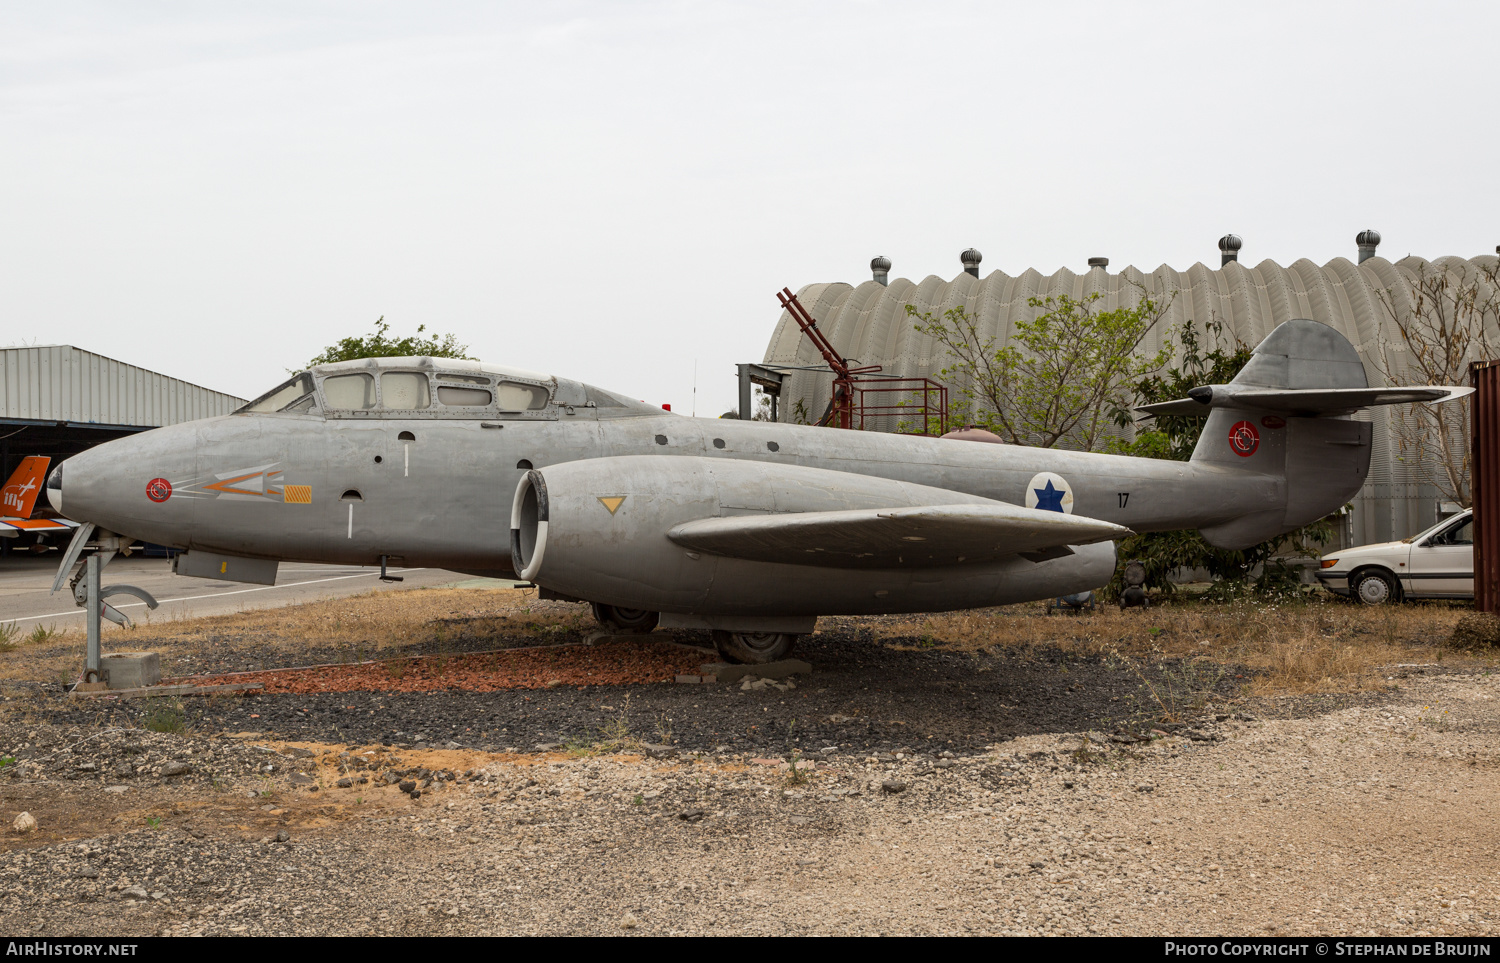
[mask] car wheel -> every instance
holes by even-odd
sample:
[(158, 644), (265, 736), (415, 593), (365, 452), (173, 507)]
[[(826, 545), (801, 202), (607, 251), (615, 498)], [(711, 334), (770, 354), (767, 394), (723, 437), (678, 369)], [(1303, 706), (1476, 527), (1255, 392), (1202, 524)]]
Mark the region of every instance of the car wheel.
[(753, 665), (774, 662), (787, 657), (791, 652), (797, 638), (796, 634), (780, 633), (747, 633), (716, 630), (711, 633), (717, 651), (727, 662)]
[(1371, 571), (1359, 574), (1354, 581), (1354, 595), (1362, 604), (1377, 605), (1399, 601), (1399, 588), (1394, 578), (1383, 572)]

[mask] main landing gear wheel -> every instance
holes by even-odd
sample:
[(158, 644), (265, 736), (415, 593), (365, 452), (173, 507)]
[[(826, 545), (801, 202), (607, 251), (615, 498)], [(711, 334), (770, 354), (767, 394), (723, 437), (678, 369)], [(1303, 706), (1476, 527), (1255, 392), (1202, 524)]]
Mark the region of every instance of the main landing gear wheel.
[(717, 652), (727, 662), (753, 665), (774, 662), (790, 656), (797, 638), (796, 634), (780, 633), (750, 633), (716, 630), (711, 633)]
[(659, 612), (620, 607), (598, 603), (592, 603), (592, 612), (597, 621), (607, 629), (622, 634), (646, 634), (652, 632), (659, 624)]
[(1399, 589), (1394, 579), (1387, 575), (1377, 572), (1368, 572), (1359, 574), (1354, 584), (1354, 595), (1362, 604), (1377, 605), (1394, 602), (1399, 599)]

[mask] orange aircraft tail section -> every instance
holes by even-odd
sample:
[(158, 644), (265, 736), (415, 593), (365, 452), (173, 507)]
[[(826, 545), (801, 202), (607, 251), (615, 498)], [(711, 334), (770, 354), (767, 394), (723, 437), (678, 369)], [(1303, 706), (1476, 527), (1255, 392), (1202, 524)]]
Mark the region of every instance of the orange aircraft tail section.
[(30, 456), (23, 459), (20, 465), (5, 484), (3, 494), (2, 514), (20, 519), (29, 518), (44, 484), (50, 461), (50, 457)]

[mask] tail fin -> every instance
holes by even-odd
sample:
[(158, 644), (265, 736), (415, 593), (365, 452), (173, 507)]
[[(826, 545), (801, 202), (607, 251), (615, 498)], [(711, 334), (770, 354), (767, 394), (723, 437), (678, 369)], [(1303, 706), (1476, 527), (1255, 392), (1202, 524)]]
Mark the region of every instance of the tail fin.
[(23, 519), (29, 518), (42, 487), (50, 461), (50, 457), (30, 456), (23, 459), (20, 465), (5, 484), (0, 506), (4, 515)]
[(1267, 476), (1280, 486), (1282, 507), (1254, 512), (1200, 531), (1211, 544), (1228, 550), (1248, 547), (1307, 524), (1337, 510), (1359, 491), (1367, 475), (1371, 453), (1372, 425), (1349, 418), (1354, 410), (1372, 405), (1444, 401), (1470, 394), (1471, 389), (1442, 387), (1371, 389), (1362, 363), (1351, 343), (1330, 326), (1309, 320), (1291, 320), (1280, 325), (1257, 346), (1251, 359), (1230, 384), (1193, 388), (1188, 398), (1139, 408), (1147, 414), (1199, 414), (1209, 408), (1208, 420), (1191, 458), (1193, 464)]

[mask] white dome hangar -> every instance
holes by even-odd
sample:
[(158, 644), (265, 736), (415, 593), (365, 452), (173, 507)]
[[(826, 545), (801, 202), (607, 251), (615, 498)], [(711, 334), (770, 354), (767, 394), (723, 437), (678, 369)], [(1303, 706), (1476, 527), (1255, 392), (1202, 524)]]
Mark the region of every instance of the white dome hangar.
[[(978, 277), (979, 252), (969, 249), (961, 255), (965, 270), (949, 281), (934, 275), (917, 282), (900, 277), (885, 281), (892, 266), (884, 256), (871, 263), (875, 278), (857, 285), (836, 282), (805, 285), (796, 293), (837, 351), (853, 363), (882, 365), (881, 376), (937, 378), (948, 361), (943, 347), (916, 330), (905, 306), (939, 314), (960, 305), (977, 316), (981, 337), (994, 337), (998, 346), (1011, 336), (1015, 322), (1035, 316), (1028, 299), (1062, 295), (1080, 298), (1099, 292), (1101, 311), (1135, 303), (1138, 283), (1155, 298), (1178, 293), (1166, 316), (1141, 345), (1142, 353), (1153, 353), (1185, 321), (1223, 323), (1225, 333), (1252, 347), (1283, 321), (1304, 317), (1332, 326), (1351, 341), (1364, 361), (1370, 385), (1387, 383), (1377, 361), (1382, 340), (1398, 363), (1404, 355), (1399, 330), (1380, 298), (1386, 294), (1403, 320), (1413, 313), (1412, 283), (1421, 272), (1444, 271), (1461, 278), (1496, 269), (1500, 259), (1491, 254), (1475, 258), (1443, 257), (1432, 261), (1410, 256), (1393, 263), (1375, 254), (1380, 235), (1367, 229), (1357, 236), (1359, 263), (1337, 257), (1321, 267), (1306, 258), (1284, 267), (1268, 259), (1250, 268), (1237, 262), (1242, 240), (1233, 234), (1220, 240), (1223, 264), (1217, 270), (1200, 262), (1181, 272), (1164, 264), (1148, 274), (1132, 266), (1110, 274), (1107, 259), (1093, 258), (1082, 274), (1063, 267), (1048, 277), (1033, 269), (1012, 277), (999, 270)], [(1421, 482), (1416, 468), (1400, 461), (1382, 410), (1359, 415), (1376, 423), (1370, 472), (1342, 538), (1356, 544), (1406, 537), (1436, 521), (1442, 502), (1435, 487)], [(816, 417), (827, 407), (833, 377), (825, 371), (794, 370), (787, 372), (778, 408), (781, 420), (791, 420), (797, 400)], [(768, 366), (819, 366), (823, 360), (787, 312), (782, 312), (762, 362)], [(892, 418), (878, 427), (895, 430)]]

